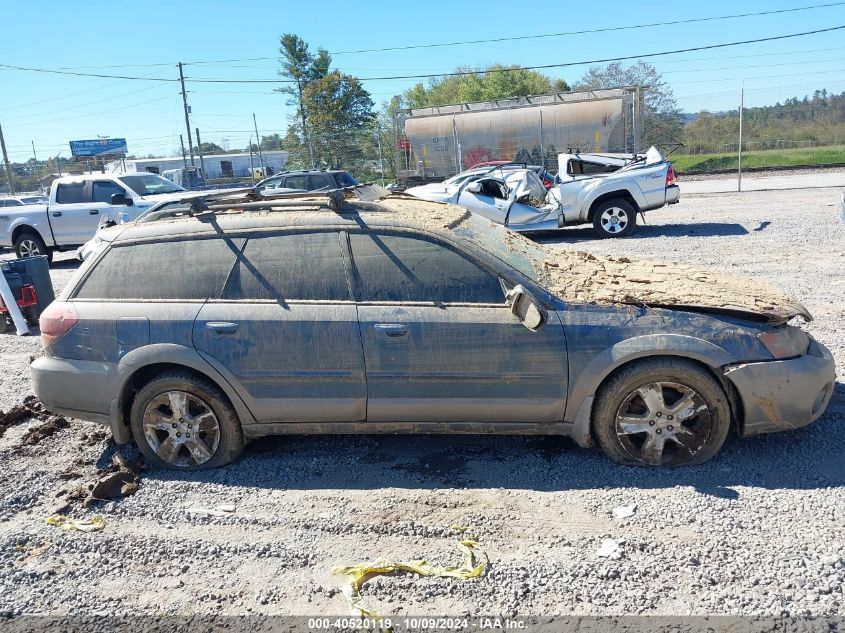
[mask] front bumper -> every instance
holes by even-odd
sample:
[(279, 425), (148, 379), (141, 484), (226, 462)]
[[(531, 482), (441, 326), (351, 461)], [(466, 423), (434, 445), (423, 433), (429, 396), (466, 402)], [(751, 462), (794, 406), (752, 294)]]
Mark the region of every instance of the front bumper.
[(799, 428), (807, 425), (822, 415), (833, 393), (835, 378), (835, 364), (831, 352), (812, 338), (807, 354), (793, 359), (750, 363), (735, 365), (726, 368), (725, 375), (736, 388), (740, 396), (744, 421), (742, 435), (749, 436)]

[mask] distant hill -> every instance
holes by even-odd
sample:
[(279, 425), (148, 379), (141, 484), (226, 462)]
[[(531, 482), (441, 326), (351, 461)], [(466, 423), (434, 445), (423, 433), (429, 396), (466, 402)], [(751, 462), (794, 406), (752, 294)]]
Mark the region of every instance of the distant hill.
[[(845, 143), (845, 92), (838, 94), (829, 93), (825, 90), (816, 90), (812, 97), (806, 96), (801, 99), (794, 97), (775, 105), (743, 109), (743, 144), (749, 143), (756, 149), (780, 149), (793, 147), (803, 141), (814, 141), (824, 144)], [(738, 111), (719, 112), (684, 113), (683, 143), (687, 149), (699, 152), (719, 152), (737, 144), (738, 126)]]

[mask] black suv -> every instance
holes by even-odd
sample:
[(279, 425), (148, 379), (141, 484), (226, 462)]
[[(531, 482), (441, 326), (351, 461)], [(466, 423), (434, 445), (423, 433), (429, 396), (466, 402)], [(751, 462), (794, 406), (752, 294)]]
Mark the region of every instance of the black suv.
[(302, 170), (283, 172), (273, 176), (259, 182), (255, 188), (258, 192), (267, 190), (276, 192), (287, 191), (324, 191), (358, 185), (359, 183), (345, 170)]

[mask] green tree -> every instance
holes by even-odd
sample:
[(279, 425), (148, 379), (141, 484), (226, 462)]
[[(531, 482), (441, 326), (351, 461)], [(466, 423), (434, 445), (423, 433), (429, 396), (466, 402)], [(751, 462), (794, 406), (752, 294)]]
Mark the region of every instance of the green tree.
[(280, 135), (275, 133), (273, 134), (261, 137), (260, 147), (262, 151), (273, 151), (282, 149), (283, 139)]
[(282, 64), (280, 74), (296, 83), (280, 89), (293, 97), (290, 105), (297, 105), (297, 114), (292, 116), (285, 139), (280, 139), (280, 145), (290, 153), (289, 164), (293, 166), (353, 167), (350, 163), (362, 162), (362, 137), (371, 133), (374, 118), (372, 99), (356, 77), (330, 69), (331, 56), (321, 48), (316, 56), (311, 54), (306, 43), (297, 36), (286, 34), (281, 38)]
[(553, 79), (536, 71), (524, 69), (516, 65), (508, 65), (494, 64), (481, 71), (460, 67), (454, 72), (469, 73), (460, 75), (436, 77), (429, 80), (427, 85), (419, 83), (404, 92), (401, 99), (404, 107), (422, 107), (491, 100), (569, 91), (569, 85), (563, 79)]
[(683, 118), (671, 88), (664, 80), (654, 66), (640, 59), (636, 64), (625, 65), (620, 62), (613, 62), (604, 67), (592, 66), (574, 85), (574, 90), (590, 90), (639, 86), (643, 86), (643, 127), (642, 144), (646, 147), (650, 145), (663, 146), (681, 141), (683, 129)]
[(279, 74), (290, 83), (276, 90), (290, 96), (286, 104), (292, 106), (296, 106), (298, 112), (300, 128), (304, 133), (308, 131), (303, 95), (306, 88), (310, 83), (323, 77), (328, 73), (331, 62), (331, 57), (327, 50), (319, 49), (316, 55), (310, 52), (308, 44), (297, 35), (287, 33), (280, 38), (280, 66)]
[(225, 150), (220, 146), (212, 142), (202, 142), (199, 147), (199, 151), (201, 151), (204, 155), (209, 154), (216, 154), (225, 153)]

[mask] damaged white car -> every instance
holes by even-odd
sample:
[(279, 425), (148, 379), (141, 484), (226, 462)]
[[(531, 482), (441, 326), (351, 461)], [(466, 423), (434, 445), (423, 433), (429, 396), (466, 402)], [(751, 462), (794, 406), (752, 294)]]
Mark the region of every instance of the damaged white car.
[(534, 171), (509, 165), (499, 165), (473, 173), (464, 179), (455, 177), (442, 183), (410, 188), (405, 193), (426, 200), (458, 204), (475, 213), (519, 232), (554, 230), (573, 225), (592, 223), (599, 237), (623, 237), (631, 234), (636, 226), (636, 214), (679, 202), (679, 190), (672, 165), (655, 147), (644, 154), (628, 155), (562, 154), (558, 156), (561, 183), (547, 191)]

